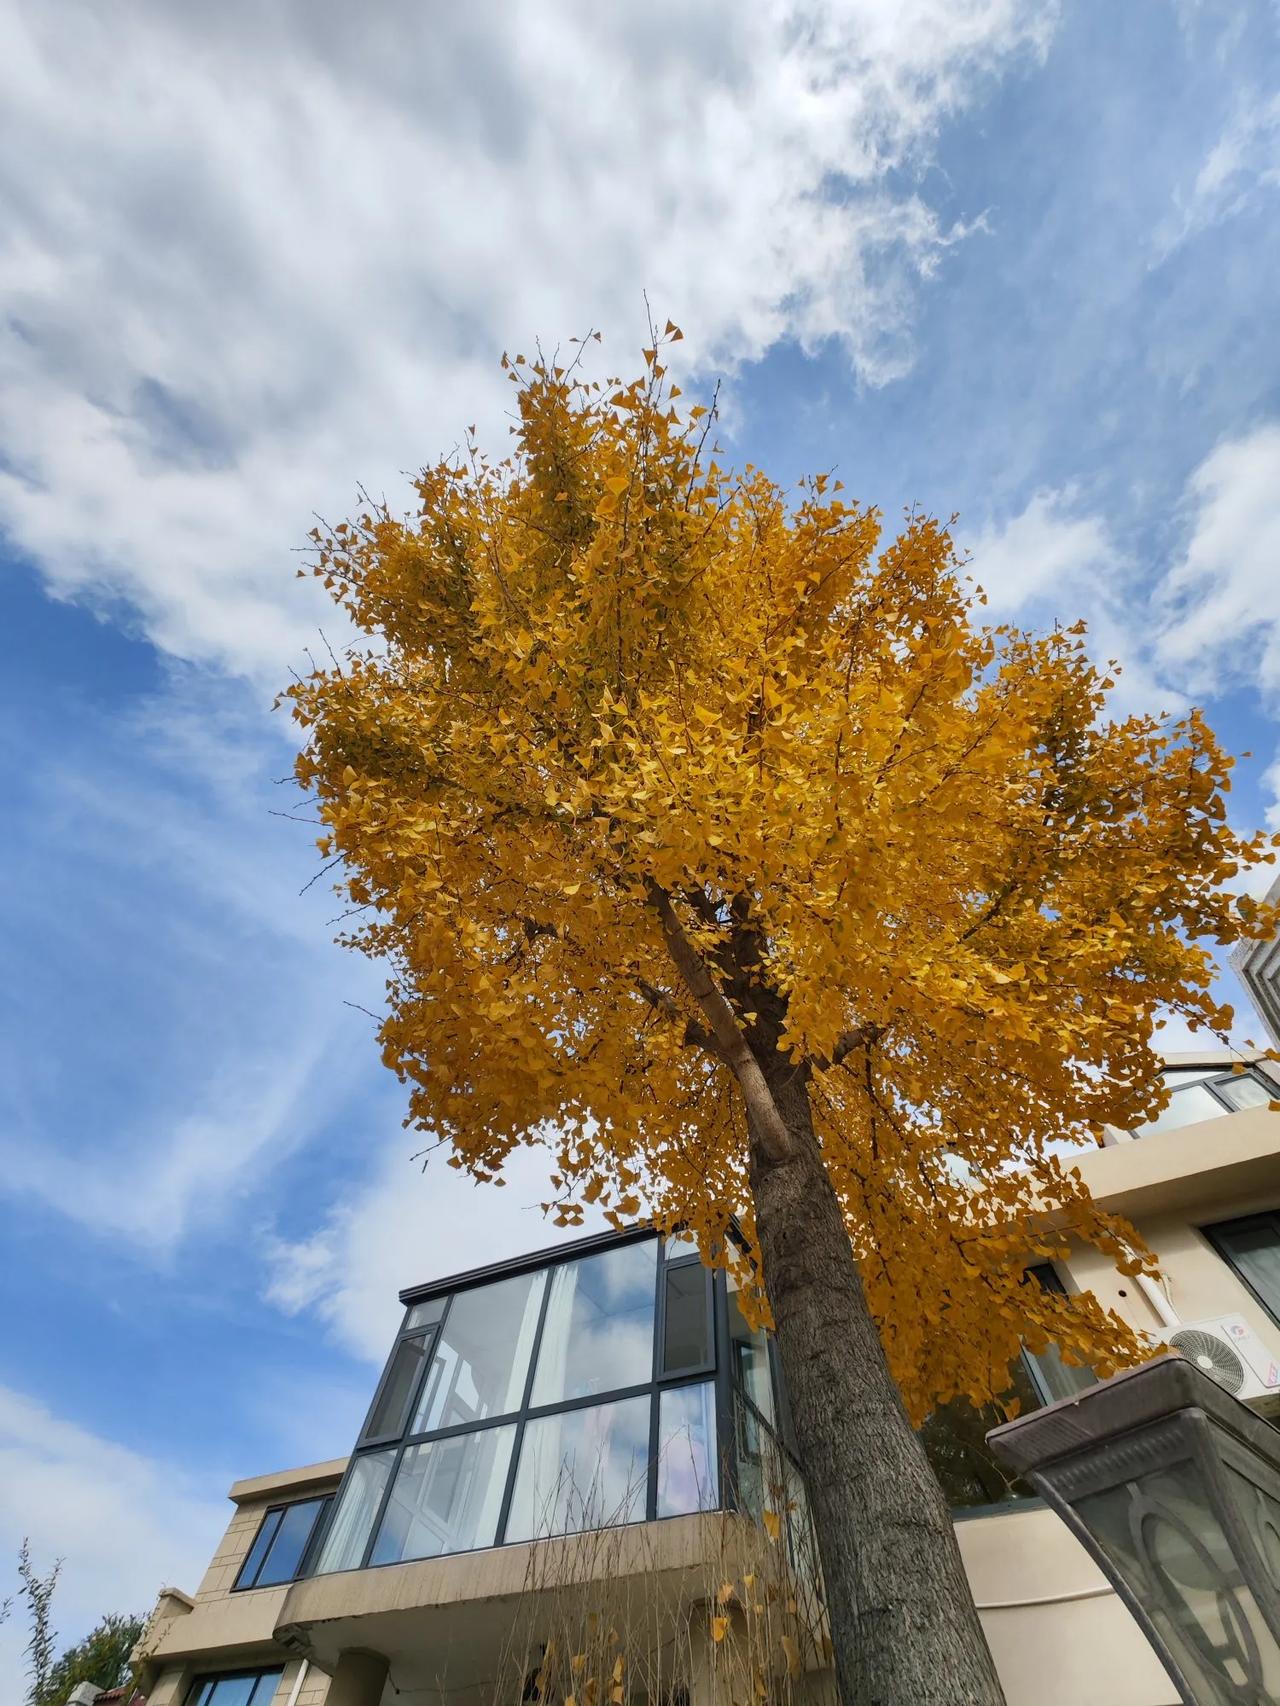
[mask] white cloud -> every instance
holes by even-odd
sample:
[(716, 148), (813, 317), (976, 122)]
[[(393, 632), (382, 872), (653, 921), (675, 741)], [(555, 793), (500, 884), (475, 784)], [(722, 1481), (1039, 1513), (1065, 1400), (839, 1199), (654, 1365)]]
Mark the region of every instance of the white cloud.
[(1166, 579), (1160, 594), (1162, 621), (1156, 644), (1157, 658), (1184, 681), (1191, 692), (1212, 693), (1243, 682), (1257, 686), (1270, 695), (1280, 694), (1280, 503), (1280, 423), (1269, 422), (1214, 449), (1190, 476), (1185, 495), (1189, 535), (1185, 551)]
[(988, 595), (993, 614), (1016, 612), (1039, 598), (1051, 597), (1060, 603), (1086, 592), (1091, 597), (1100, 578), (1106, 574), (1116, 555), (1104, 523), (1097, 516), (1073, 514), (1075, 494), (1069, 489), (1037, 491), (1020, 513), (998, 525), (990, 524), (972, 541), (973, 562), (970, 571)]
[(1000, 523), (992, 523), (967, 542), (973, 555), (968, 571), (987, 594), (992, 620), (1018, 620), (1038, 627), (1057, 620), (1069, 625), (1082, 617), (1088, 625), (1090, 654), (1100, 666), (1116, 659), (1121, 671), (1109, 702), (1113, 714), (1185, 709), (1186, 699), (1154, 669), (1143, 623), (1134, 616), (1147, 596), (1133, 566), (1117, 547), (1103, 518), (1079, 508), (1079, 494), (1070, 487), (1035, 492), (1022, 511)]
[[(59, 1649), (78, 1639), (107, 1611), (149, 1613), (161, 1585), (176, 1585), (194, 1592), (230, 1515), (230, 1506), (198, 1495), (187, 1474), (174, 1465), (147, 1457), (57, 1416), (25, 1394), (0, 1385), (0, 1599), (16, 1588), (16, 1557), (22, 1538), (29, 1537), (34, 1567), (43, 1575), (58, 1557), (66, 1559), (52, 1608)], [(0, 1627), (0, 1674), (8, 1679), (5, 1692), (16, 1701), (25, 1671), (25, 1605), (15, 1602), (10, 1621)]]
[[(271, 779), (287, 770), (287, 749), (264, 731), (260, 705), (241, 687), (182, 672), (168, 689), (116, 723), (88, 719), (89, 736), (54, 727), (27, 749), (26, 794), (10, 803), (15, 831), (9, 882), (23, 905), (12, 921), (9, 948), (12, 984), (21, 991), (0, 1035), (0, 1192), (33, 1200), (121, 1243), (135, 1259), (164, 1261), (195, 1223), (207, 1224), (265, 1185), (274, 1167), (325, 1128), (377, 1071), (367, 1020), (343, 1000), (377, 1003), (380, 972), (330, 944), (326, 921), (339, 907), (322, 882), (305, 898), (297, 890), (317, 869), (309, 830), (267, 815), (292, 801)], [(363, 1095), (363, 1113), (397, 1123), (389, 1078), (387, 1095)]]
[[(265, 1242), (271, 1277), (266, 1299), (290, 1315), (310, 1308), (327, 1324), (338, 1342), (356, 1354), (381, 1364), (403, 1313), (396, 1296), (401, 1289), (557, 1243), (580, 1233), (559, 1230), (541, 1215), (539, 1205), (550, 1196), (551, 1158), (538, 1149), (519, 1150), (505, 1167), (506, 1187), (475, 1185), (438, 1157), (423, 1171), (411, 1161), (412, 1140), (403, 1135), (384, 1150), (370, 1176), (335, 1203), (321, 1228), (298, 1240), (270, 1236)], [(585, 1230), (603, 1228), (603, 1219), (591, 1218)]]
[(1205, 156), (1188, 195), (1176, 197), (1172, 212), (1156, 233), (1157, 261), (1162, 261), (1189, 238), (1245, 210), (1263, 191), (1280, 187), (1280, 95), (1265, 99), (1251, 95), (1241, 99), (1224, 129)]
[(686, 326), (689, 358), (704, 365), (757, 356), (778, 338), (840, 339), (860, 376), (877, 384), (908, 366), (914, 294), (964, 227), (946, 228), (917, 191), (938, 125), (1020, 57), (1043, 52), (1055, 12), (1026, 0), (844, 0), (839, 4), (593, 6), (585, 0), (539, 0), (505, 12), (500, 30), (480, 11), (392, 3), (371, 16), (331, 3), (91, 6), (12, 11), (0, 37), (0, 184), (6, 332), (0, 350), (0, 521), (64, 594), (127, 600), (163, 648), (274, 680), (321, 610), (287, 571), (313, 510), (346, 510), (357, 478), (397, 495), (401, 469), (448, 446), (468, 421), (500, 437), (506, 396), (492, 363), (501, 345), (607, 327), (618, 363), (637, 333), (641, 290)]

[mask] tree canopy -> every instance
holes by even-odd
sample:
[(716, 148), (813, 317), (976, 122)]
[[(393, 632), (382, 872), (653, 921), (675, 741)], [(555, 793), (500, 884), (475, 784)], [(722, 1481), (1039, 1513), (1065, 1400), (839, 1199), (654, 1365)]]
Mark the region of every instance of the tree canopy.
[(1137, 1350), (1128, 1329), (1090, 1298), (1065, 1298), (1022, 1284), (1025, 1267), (1084, 1239), (1129, 1270), (1151, 1260), (1131, 1229), (1093, 1204), (1063, 1147), (1148, 1118), (1162, 1102), (1159, 1009), (1223, 1033), (1232, 1017), (1213, 997), (1211, 946), (1268, 931), (1273, 916), (1222, 885), (1270, 851), (1230, 827), (1224, 805), (1232, 764), (1199, 714), (1108, 716), (1112, 677), (1089, 661), (1081, 625), (1038, 635), (987, 624), (946, 525), (914, 512), (886, 542), (878, 512), (820, 473), (789, 494), (757, 468), (728, 469), (711, 440), (715, 411), (684, 407), (666, 369), (670, 323), (631, 382), (590, 380), (580, 360), (505, 358), (517, 411), (512, 454), (491, 458), (475, 438), (419, 475), (416, 514), (376, 506), (314, 535), (315, 571), (368, 640), (287, 690), (306, 736), (296, 775), (315, 798), (357, 920), (348, 941), (389, 964), (383, 1059), (409, 1086), (409, 1121), (442, 1141), (453, 1165), (495, 1183), (515, 1146), (545, 1140), (556, 1155), (550, 1211), (563, 1226), (596, 1202), (614, 1219), (688, 1225), (717, 1260), (739, 1260), (724, 1235), (734, 1214), (753, 1240), (746, 1115), (769, 1124), (750, 1074), (778, 1057), (806, 1073), (814, 1121), (892, 1368), (915, 1417), (959, 1392), (979, 1403), (1002, 1391), (1019, 1341), (1106, 1368)]

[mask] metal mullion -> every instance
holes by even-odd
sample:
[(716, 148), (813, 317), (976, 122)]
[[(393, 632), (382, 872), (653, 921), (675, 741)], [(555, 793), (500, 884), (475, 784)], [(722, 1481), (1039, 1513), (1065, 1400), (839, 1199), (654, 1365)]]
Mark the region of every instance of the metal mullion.
[[(643, 1382), (627, 1387), (560, 1400), (529, 1409), (525, 1414), (526, 1420), (536, 1420), (557, 1414), (614, 1402), (620, 1402), (643, 1396), (654, 1388), (654, 1382)], [(699, 1377), (691, 1376), (691, 1382)]]
[(407, 1445), (417, 1445), (449, 1440), (456, 1437), (514, 1423), (522, 1413), (518, 1410), (512, 1410), (498, 1415), (479, 1418), (416, 1434), (403, 1435), (403, 1443)]
[(657, 1501), (659, 1427), (659, 1402), (657, 1391), (664, 1347), (666, 1310), (666, 1240), (662, 1239), (658, 1248), (658, 1258), (655, 1264), (655, 1291), (651, 1353), (651, 1379), (649, 1393), (648, 1461), (646, 1466), (645, 1521), (656, 1521)]
[(496, 1526), (494, 1545), (504, 1545), (506, 1530), (522, 1449), (526, 1423), (541, 1349), (552, 1289), (552, 1269), (548, 1267), (541, 1270), (544, 1276), (543, 1291), (520, 1409), (516, 1416), (513, 1445)]
[(733, 1374), (730, 1350), (727, 1277), (722, 1269), (712, 1272), (713, 1348), (715, 1355), (716, 1425), (716, 1449), (720, 1459), (720, 1479), (721, 1505), (725, 1508), (738, 1508), (736, 1433), (733, 1409)]

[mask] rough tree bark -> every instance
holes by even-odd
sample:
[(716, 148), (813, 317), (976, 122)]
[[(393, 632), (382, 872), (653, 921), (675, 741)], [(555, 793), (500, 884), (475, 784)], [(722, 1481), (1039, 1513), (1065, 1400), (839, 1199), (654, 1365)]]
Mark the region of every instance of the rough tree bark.
[[(1004, 1698), (968, 1585), (947, 1504), (890, 1374), (839, 1205), (811, 1118), (808, 1069), (779, 1049), (786, 999), (761, 975), (762, 947), (745, 900), (734, 904), (735, 929), (716, 962), (737, 1009), (688, 935), (669, 894), (653, 881), (648, 888), (673, 963), (708, 1023), (697, 1044), (733, 1072), (747, 1109), (750, 1178), (763, 1271), (824, 1574), (836, 1668), (843, 1706), (1004, 1706)], [(712, 904), (696, 892), (691, 899), (706, 912)]]
[(964, 1572), (949, 1511), (887, 1366), (840, 1209), (814, 1133), (805, 1076), (790, 1067), (769, 1074), (773, 1102), (790, 1136), (789, 1154), (780, 1159), (758, 1140), (753, 1120), (751, 1177), (763, 1271), (823, 1568), (839, 1685), (844, 1706), (1002, 1706), (1004, 1698)]

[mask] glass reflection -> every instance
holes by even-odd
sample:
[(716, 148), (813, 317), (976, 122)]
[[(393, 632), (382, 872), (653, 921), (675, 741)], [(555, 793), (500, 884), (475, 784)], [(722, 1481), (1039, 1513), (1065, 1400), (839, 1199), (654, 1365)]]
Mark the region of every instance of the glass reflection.
[(652, 1380), (657, 1240), (645, 1240), (559, 1266), (553, 1272), (551, 1290), (531, 1402), (537, 1406), (643, 1384)]
[(526, 1425), (512, 1503), (505, 1536), (508, 1541), (575, 1532), (641, 1520), (645, 1517), (649, 1436), (650, 1398), (646, 1395), (622, 1401), (584, 1407), (531, 1420)]
[(455, 1297), (437, 1341), (432, 1363), (410, 1432), (416, 1434), (515, 1412), (521, 1405), (546, 1279), (545, 1269), (460, 1293)]

